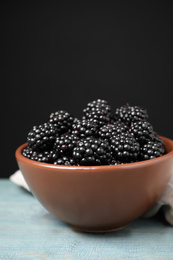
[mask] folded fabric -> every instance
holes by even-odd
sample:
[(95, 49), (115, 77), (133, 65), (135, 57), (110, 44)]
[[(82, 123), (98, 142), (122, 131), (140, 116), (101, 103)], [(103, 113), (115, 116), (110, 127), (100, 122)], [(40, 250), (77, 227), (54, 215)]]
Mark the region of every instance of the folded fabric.
[[(148, 218), (153, 216), (157, 214), (160, 209), (163, 210), (166, 221), (170, 224), (173, 225), (173, 173), (162, 195), (161, 196), (154, 205), (154, 206), (147, 211), (143, 216), (143, 217)], [(19, 170), (14, 173), (14, 174), (10, 176), (10, 180), (20, 186), (21, 186), (29, 191), (31, 191), (30, 190), (27, 184), (24, 179), (22, 174), (20, 170)]]
[(173, 173), (163, 193), (152, 208), (144, 214), (144, 217), (151, 217), (155, 215), (160, 209), (163, 210), (165, 218), (169, 224), (173, 225)]
[(30, 191), (30, 190), (22, 174), (20, 170), (18, 170), (13, 174), (11, 175), (9, 179), (16, 184), (24, 188), (29, 191)]

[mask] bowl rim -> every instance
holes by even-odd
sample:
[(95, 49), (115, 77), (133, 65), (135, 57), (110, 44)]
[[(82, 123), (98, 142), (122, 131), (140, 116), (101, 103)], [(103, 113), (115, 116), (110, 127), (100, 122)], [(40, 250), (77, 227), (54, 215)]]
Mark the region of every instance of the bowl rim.
[(16, 160), (28, 165), (32, 165), (35, 167), (43, 168), (56, 169), (64, 169), (83, 170), (98, 170), (100, 169), (105, 170), (118, 168), (117, 169), (123, 168), (127, 168), (142, 167), (143, 165), (148, 166), (146, 165), (151, 165), (163, 160), (167, 160), (169, 157), (173, 156), (173, 140), (169, 138), (161, 136), (159, 136), (162, 140), (167, 142), (172, 143), (172, 150), (161, 156), (156, 158), (142, 161), (130, 163), (114, 165), (86, 166), (74, 166), (62, 165), (58, 165), (47, 163), (40, 162), (32, 160), (27, 158), (22, 155), (22, 151), (28, 144), (27, 142), (19, 146), (16, 150), (15, 154)]

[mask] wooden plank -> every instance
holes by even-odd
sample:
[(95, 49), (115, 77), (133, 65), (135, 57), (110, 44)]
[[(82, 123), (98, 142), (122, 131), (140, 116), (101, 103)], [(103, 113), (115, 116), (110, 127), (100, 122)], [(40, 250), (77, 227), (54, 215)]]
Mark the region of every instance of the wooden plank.
[(173, 259), (173, 228), (167, 224), (162, 218), (157, 217), (150, 219), (139, 219), (133, 222), (122, 230), (110, 233), (95, 234), (79, 233), (75, 231), (68, 225), (61, 221), (51, 214), (46, 211), (32, 195), (28, 192), (7, 180), (0, 180), (0, 259), (76, 259), (141, 259)]

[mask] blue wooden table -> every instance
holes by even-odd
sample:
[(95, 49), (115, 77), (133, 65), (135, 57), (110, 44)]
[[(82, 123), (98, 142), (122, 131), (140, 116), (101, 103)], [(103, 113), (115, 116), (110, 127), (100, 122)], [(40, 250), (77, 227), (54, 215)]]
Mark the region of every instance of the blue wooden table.
[(89, 259), (93, 260), (106, 259), (137, 259), (141, 260), (146, 259), (173, 259), (173, 228), (167, 224), (162, 217), (158, 216), (151, 219), (145, 219), (141, 218), (134, 221), (125, 228), (116, 232), (99, 234), (83, 233), (76, 232), (68, 225), (58, 219), (46, 211), (30, 193), (19, 187), (8, 180), (0, 180), (0, 260), (9, 259), (13, 260), (32, 259)]

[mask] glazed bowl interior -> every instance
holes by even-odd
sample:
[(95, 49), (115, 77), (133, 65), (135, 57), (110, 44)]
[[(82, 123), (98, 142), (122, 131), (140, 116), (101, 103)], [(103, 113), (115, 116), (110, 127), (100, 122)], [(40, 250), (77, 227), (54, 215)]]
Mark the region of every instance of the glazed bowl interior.
[(27, 145), (27, 143), (19, 147), (16, 151), (16, 159), (20, 169), (29, 187), (34, 195), (46, 209), (54, 214), (62, 220), (70, 224), (74, 227), (82, 231), (95, 232), (101, 232), (113, 230), (121, 228), (147, 211), (156, 201), (165, 189), (166, 185), (170, 178), (173, 171), (173, 141), (165, 137), (161, 137), (165, 144), (166, 154), (158, 158), (140, 162), (120, 165), (96, 166), (70, 166), (56, 165), (37, 162), (26, 158), (22, 155), (22, 151)]

